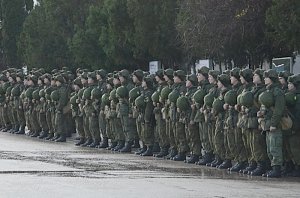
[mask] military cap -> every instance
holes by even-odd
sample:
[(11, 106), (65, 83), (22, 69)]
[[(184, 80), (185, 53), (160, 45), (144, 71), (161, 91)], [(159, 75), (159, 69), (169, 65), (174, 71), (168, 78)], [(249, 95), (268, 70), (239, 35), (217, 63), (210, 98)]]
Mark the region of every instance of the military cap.
[(133, 74), (133, 75), (137, 77), (139, 81), (142, 81), (144, 76), (144, 72), (142, 70), (138, 69), (134, 71)]
[(254, 69), (256, 70), (252, 73), (255, 74), (259, 75), (260, 79), (263, 80), (264, 70), (262, 69), (256, 68), (258, 69)]
[(164, 70), (163, 69), (159, 69), (159, 70), (155, 72), (155, 76), (157, 76), (162, 80), (164, 80), (163, 76), (164, 74)]
[(32, 80), (35, 85), (38, 81), (38, 77), (34, 75), (30, 75), (32, 76), (29, 76), (29, 80)]
[(278, 81), (278, 74), (276, 70), (274, 69), (270, 69), (264, 72), (264, 76), (265, 78), (269, 78), (274, 82)]
[(248, 82), (252, 82), (253, 80), (253, 71), (251, 69), (245, 68), (247, 69), (244, 69), (240, 71), (240, 76), (241, 76)]
[(215, 70), (210, 70), (208, 74), (209, 75), (210, 75), (215, 79), (217, 80), (218, 76), (219, 74), (220, 76), (220, 72)]
[(87, 72), (83, 72), (80, 76), (82, 79), (86, 79), (87, 81), (88, 77), (88, 73)]
[(169, 79), (173, 79), (173, 73), (174, 73), (173, 69), (167, 68), (169, 69), (164, 70), (163, 74), (167, 76), (168, 76)]
[(146, 84), (148, 88), (152, 88), (153, 86), (153, 79), (151, 77), (147, 76), (143, 78), (143, 80)]
[(284, 78), (287, 82), (288, 78), (288, 77), (292, 75), (290, 72), (286, 71), (282, 71), (278, 73), (278, 77)]
[(240, 70), (239, 68), (233, 68), (230, 72), (230, 76), (232, 76), (239, 80), (240, 78), (240, 74), (239, 76)]
[(187, 76), (186, 80), (189, 80), (193, 85), (197, 85), (198, 81), (197, 76), (195, 74), (191, 74)]
[(218, 76), (217, 79), (219, 81), (226, 87), (230, 85), (230, 79), (228, 75), (226, 74), (222, 74)]
[(296, 75), (289, 76), (288, 78), (288, 82), (294, 84), (295, 86), (299, 86), (300, 84), (300, 74), (296, 74)]
[(199, 73), (206, 77), (207, 79), (208, 75), (208, 74), (210, 70), (208, 67), (204, 66), (202, 66), (199, 70), (198, 68), (198, 73)]
[(94, 72), (89, 72), (88, 74), (88, 78), (90, 78), (94, 80), (97, 80), (96, 75), (96, 73)]
[(104, 79), (107, 77), (107, 72), (103, 69), (99, 69), (101, 70), (97, 70), (96, 73), (98, 76), (99, 74), (101, 78)]
[(177, 76), (178, 77), (183, 81), (185, 80), (186, 76), (185, 72), (182, 70), (179, 70), (175, 71), (173, 75), (175, 76), (173, 77)]
[(125, 69), (121, 70), (119, 73), (118, 71), (118, 75), (124, 77), (125, 79), (129, 79), (130, 78), (130, 74), (128, 70)]
[(61, 83), (65, 83), (65, 78), (61, 75), (57, 75), (55, 78), (55, 80), (61, 82)]

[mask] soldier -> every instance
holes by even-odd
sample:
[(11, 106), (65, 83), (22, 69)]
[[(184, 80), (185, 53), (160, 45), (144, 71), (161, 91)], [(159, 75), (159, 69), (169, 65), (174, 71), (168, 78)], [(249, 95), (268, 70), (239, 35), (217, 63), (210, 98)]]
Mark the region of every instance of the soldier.
[(225, 74), (222, 74), (217, 77), (218, 82), (217, 83), (219, 91), (219, 97), (214, 100), (213, 105), (213, 115), (215, 115), (216, 119), (216, 124), (214, 137), (215, 153), (216, 163), (212, 164), (213, 168), (214, 166), (221, 169), (226, 169), (230, 167), (231, 167), (231, 162), (229, 159), (225, 159), (225, 155), (226, 151), (224, 145), (224, 125), (225, 111), (223, 107), (224, 105), (224, 97), (226, 93), (229, 89), (230, 84), (230, 80), (229, 76)]
[(65, 142), (66, 140), (66, 136), (65, 121), (64, 109), (66, 106), (68, 102), (69, 94), (66, 85), (63, 83), (65, 83), (65, 79), (60, 75), (59, 75), (55, 77), (56, 84), (59, 97), (59, 99), (55, 107), (55, 113), (56, 111), (55, 118), (55, 127), (57, 135), (58, 135), (56, 139), (55, 138), (55, 142)]
[[(192, 98), (197, 90), (198, 81), (197, 76), (196, 74), (192, 74), (187, 76), (186, 83), (187, 92), (185, 96), (188, 100), (188, 107), (184, 107), (181, 111), (183, 111), (186, 113), (185, 118), (185, 132), (187, 143), (189, 144), (189, 148), (191, 152), (191, 157), (187, 160), (184, 162), (191, 164), (193, 164), (199, 161), (199, 157), (201, 156), (201, 144), (199, 134), (199, 123), (195, 123), (196, 108), (194, 104), (193, 103)], [(181, 142), (181, 145), (184, 146), (183, 142)]]
[[(102, 136), (102, 141), (98, 147), (99, 148), (107, 148), (108, 146), (108, 135), (106, 129), (107, 129), (106, 124), (107, 124), (106, 121), (104, 111), (105, 105), (103, 105), (101, 104), (100, 106), (99, 121), (99, 126), (100, 132)], [(98, 83), (98, 87), (100, 91), (101, 97), (101, 99), (100, 100), (102, 100), (102, 96), (107, 93), (107, 82), (106, 84), (107, 72), (103, 69), (101, 69), (96, 71), (96, 75)], [(102, 103), (102, 101), (101, 101), (99, 102)]]
[(267, 150), (268, 156), (271, 161), (272, 170), (262, 175), (265, 177), (281, 177), (281, 167), (283, 162), (282, 149), (282, 131), (280, 121), (283, 115), (284, 110), (285, 106), (285, 101), (283, 91), (279, 88), (278, 83), (278, 78), (276, 70), (269, 70), (264, 73), (264, 79), (267, 90), (262, 93), (259, 98), (262, 105), (260, 109), (257, 114), (260, 119), (259, 122), (261, 126), (262, 130), (266, 132), (266, 138)]
[[(91, 142), (91, 143), (87, 145), (83, 144), (82, 146), (87, 146), (93, 148), (99, 146), (100, 142), (100, 137), (99, 120), (98, 116), (100, 112), (100, 106), (99, 102), (101, 95), (100, 90), (97, 86), (97, 81), (96, 74), (93, 72), (89, 72), (88, 75), (88, 87), (84, 92), (85, 106), (84, 106), (86, 117), (87, 115), (88, 123), (88, 128), (90, 132), (92, 141)], [(96, 90), (95, 91), (95, 92), (92, 91)]]
[[(113, 79), (113, 74), (109, 75), (108, 76), (106, 86), (107, 93), (104, 93), (106, 94), (102, 96), (101, 106), (103, 107), (104, 105), (104, 111), (106, 126), (106, 131), (108, 139), (110, 139), (111, 144), (105, 149), (110, 150), (113, 148), (117, 146), (118, 141), (116, 137), (112, 128), (113, 124), (111, 117), (112, 113), (112, 111), (110, 107), (111, 102), (110, 99), (110, 95), (112, 91), (114, 86), (113, 82), (114, 78)], [(105, 96), (106, 95), (108, 96)]]
[[(139, 142), (139, 139), (142, 135), (142, 125), (143, 121), (137, 119), (139, 113), (136, 106), (135, 105), (135, 99), (140, 96), (143, 91), (142, 84), (144, 73), (142, 70), (138, 69), (139, 70), (135, 70), (132, 75), (132, 79), (135, 86), (129, 93), (130, 108), (132, 109), (132, 114), (130, 115), (129, 116), (133, 118), (136, 122), (137, 135), (135, 135), (135, 142)], [(147, 149), (147, 148), (144, 142), (143, 145), (143, 147), (138, 149), (135, 153), (135, 154), (140, 155), (146, 151)]]
[[(74, 89), (73, 95), (70, 99), (71, 104), (72, 116), (75, 122), (76, 131), (78, 135), (79, 139), (79, 141), (75, 143), (75, 146), (79, 146), (84, 143), (85, 143), (85, 137), (83, 125), (83, 119), (82, 114), (79, 107), (80, 100), (79, 102), (80, 94), (82, 98), (83, 91), (80, 77), (77, 77), (73, 82), (73, 91)], [(81, 94), (78, 93), (81, 91)]]
[(177, 161), (182, 161), (186, 160), (186, 154), (189, 150), (186, 138), (185, 131), (185, 113), (178, 113), (176, 104), (178, 96), (184, 96), (186, 93), (186, 89), (185, 82), (186, 76), (185, 72), (181, 70), (178, 70), (173, 73), (174, 79), (174, 83), (172, 92), (170, 93), (168, 98), (171, 104), (170, 111), (170, 116), (171, 120), (175, 126), (175, 130), (174, 130), (172, 135), (169, 136), (173, 135), (175, 140), (176, 146), (176, 151), (178, 148), (178, 154), (172, 158), (172, 160)]
[(260, 107), (259, 100), (259, 95), (263, 92), (265, 91), (265, 87), (262, 80), (263, 80), (263, 73), (264, 71), (260, 69), (256, 69), (254, 72), (253, 79), (254, 86), (251, 92), (253, 93), (254, 100), (253, 106), (248, 109), (248, 126), (250, 134), (250, 143), (251, 153), (253, 157), (253, 159), (257, 164), (257, 168), (250, 172), (252, 176), (260, 176), (264, 173), (266, 172), (266, 167), (268, 159), (266, 151), (266, 139), (265, 137), (258, 128), (257, 113)]
[(140, 136), (143, 142), (143, 147), (146, 147), (146, 150), (142, 153), (139, 155), (144, 156), (151, 156), (153, 155), (154, 133), (154, 124), (155, 117), (154, 119), (153, 111), (154, 107), (152, 102), (151, 97), (153, 93), (153, 81), (151, 77), (144, 77), (142, 83), (142, 89), (143, 87), (142, 94), (138, 97), (137, 97), (135, 101), (135, 105), (137, 109), (138, 114), (137, 118), (137, 122), (141, 123), (141, 134)]
[(110, 102), (110, 118), (111, 120), (110, 125), (110, 129), (114, 135), (115, 138), (118, 143), (114, 146), (115, 145), (111, 145), (111, 150), (114, 151), (118, 151), (124, 147), (125, 143), (125, 135), (123, 131), (120, 115), (119, 113), (120, 105), (118, 98), (116, 94), (117, 89), (121, 86), (121, 83), (119, 79), (117, 74), (114, 74), (113, 77), (113, 83), (114, 87), (110, 94), (110, 98), (109, 96)]
[[(210, 106), (207, 104), (204, 105), (202, 110), (204, 114), (205, 118), (205, 122), (206, 122), (208, 126), (209, 136), (208, 134), (210, 145), (210, 146), (213, 150), (213, 153), (215, 153), (215, 146), (214, 142), (215, 130), (215, 117), (213, 116), (212, 107), (212, 101)], [(210, 70), (208, 74), (208, 78), (209, 82), (212, 86), (212, 87), (209, 91), (209, 93), (205, 96), (204, 101), (210, 101), (207, 103), (209, 103), (219, 96), (219, 92), (217, 82), (218, 82), (217, 78), (220, 73), (219, 71)], [(206, 164), (206, 166), (211, 166), (213, 167), (217, 166), (218, 163), (220, 163), (219, 158), (215, 157), (213, 161)]]
[(300, 116), (300, 76), (298, 73), (297, 75), (293, 75), (288, 78), (288, 92), (285, 97), (286, 99), (287, 108), (292, 116), (291, 117), (293, 120), (293, 124), (292, 128), (290, 132), (287, 136), (287, 144), (285, 144), (287, 152), (291, 157), (292, 160), (294, 164), (294, 170), (287, 174), (288, 176), (299, 177), (300, 177), (300, 146), (299, 142), (300, 130), (300, 122), (299, 124)]
[(288, 90), (288, 77), (291, 76), (291, 73), (287, 71), (281, 71), (283, 72), (279, 72), (278, 75), (279, 81), (281, 85), (281, 87), (285, 94)]
[(195, 105), (197, 111), (195, 116), (194, 121), (195, 122), (199, 124), (199, 132), (198, 130), (201, 146), (204, 153), (204, 154), (201, 159), (197, 162), (197, 165), (205, 165), (213, 161), (213, 151), (210, 145), (209, 141), (209, 137), (208, 126), (205, 120), (204, 116), (203, 111), (201, 111), (204, 104), (204, 99), (205, 95), (207, 95), (212, 86), (209, 82), (208, 79), (209, 68), (205, 66), (203, 66), (198, 70), (197, 77), (199, 85), (198, 90), (193, 97), (196, 104)]
[(171, 104), (166, 100), (168, 100), (168, 96), (170, 92), (172, 89), (174, 83), (173, 79), (173, 75), (174, 71), (171, 69), (166, 69), (163, 74), (164, 76), (164, 78), (168, 85), (168, 88), (162, 90), (160, 97), (160, 101), (164, 106), (163, 110), (162, 108), (163, 119), (165, 120), (166, 124), (166, 131), (168, 138), (170, 146), (169, 150), (169, 154), (166, 157), (166, 159), (170, 159), (176, 156), (177, 155), (177, 151), (174, 136), (175, 125), (172, 121), (170, 114)]
[(235, 107), (237, 103), (237, 96), (241, 94), (243, 89), (241, 85), (240, 78), (240, 69), (236, 68), (233, 68), (230, 73), (230, 81), (233, 89), (226, 93), (225, 98), (225, 104), (224, 108), (227, 112), (227, 117), (225, 121), (225, 141), (226, 155), (226, 159), (233, 160), (237, 162), (234, 166), (228, 169), (228, 170), (233, 172), (237, 172), (245, 168), (247, 163), (247, 159), (245, 154), (245, 150), (242, 139), (242, 131), (237, 125), (238, 118), (240, 115)]
[[(122, 126), (124, 134), (126, 138), (126, 143), (124, 147), (120, 150), (120, 152), (125, 153), (131, 152), (131, 149), (134, 142), (136, 131), (136, 127), (135, 120), (131, 117), (128, 116), (133, 114), (132, 113), (132, 109), (130, 109), (129, 102), (129, 92), (134, 86), (131, 81), (129, 71), (125, 69), (123, 69), (118, 73), (122, 88), (120, 87), (118, 88), (117, 93), (119, 96), (119, 115), (121, 119)], [(118, 93), (118, 91), (119, 90), (122, 92)]]
[(158, 85), (156, 91), (153, 93), (152, 98), (154, 109), (153, 111), (155, 116), (156, 126), (156, 130), (159, 136), (159, 139), (160, 151), (158, 154), (154, 155), (154, 157), (159, 158), (161, 158), (167, 155), (168, 155), (169, 143), (166, 131), (166, 123), (165, 119), (163, 119), (162, 111), (163, 105), (159, 100), (160, 95), (162, 90), (163, 89), (168, 86), (163, 76), (163, 69), (159, 70), (155, 73), (155, 79)]
[(253, 158), (251, 151), (251, 140), (250, 131), (247, 124), (248, 122), (248, 115), (245, 111), (248, 105), (247, 101), (251, 101), (250, 102), (249, 106), (252, 105), (253, 100), (252, 102), (247, 96), (244, 97), (243, 95), (247, 94), (253, 98), (253, 94), (251, 92), (253, 85), (253, 71), (250, 69), (244, 69), (240, 71), (240, 79), (243, 86), (243, 90), (241, 94), (240, 93), (241, 99), (241, 109), (239, 109), (241, 112), (241, 116), (239, 117), (238, 126), (243, 129), (242, 130), (242, 138), (245, 150), (248, 163), (248, 165), (245, 169), (241, 170), (240, 169), (240, 173), (249, 174), (255, 169), (257, 165)]

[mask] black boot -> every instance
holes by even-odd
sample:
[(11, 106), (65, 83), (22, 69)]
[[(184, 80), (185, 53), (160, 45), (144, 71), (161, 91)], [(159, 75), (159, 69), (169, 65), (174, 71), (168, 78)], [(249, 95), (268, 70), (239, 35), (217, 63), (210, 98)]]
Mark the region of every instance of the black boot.
[(19, 131), (14, 134), (25, 134), (25, 126), (21, 126)]
[(185, 161), (186, 163), (190, 164), (194, 164), (199, 161), (199, 155), (192, 155), (189, 159)]
[(202, 157), (203, 158), (198, 160), (200, 161), (196, 162), (196, 165), (205, 165), (212, 162), (213, 160), (213, 156), (211, 154), (207, 153)]
[(290, 173), (287, 174), (287, 176), (294, 177), (300, 177), (300, 166), (295, 165), (295, 169)]
[(54, 141), (56, 142), (66, 142), (66, 135), (65, 134), (61, 134), (59, 138)]
[(157, 142), (155, 142), (153, 146), (153, 153), (159, 153), (160, 151), (159, 143)]
[(138, 149), (135, 153), (136, 155), (140, 155), (146, 151), (147, 149), (146, 145), (145, 147), (144, 145), (143, 147)]
[(185, 153), (181, 153), (177, 154), (174, 158), (173, 156), (172, 160), (177, 161), (185, 161), (186, 160), (186, 156)]
[(37, 137), (40, 139), (43, 139), (48, 136), (48, 131), (44, 131), (39, 134), (41, 135)]
[(291, 161), (287, 161), (289, 162), (285, 162), (284, 165), (282, 172), (282, 175), (286, 175), (290, 173), (294, 170), (294, 163)]
[(45, 140), (51, 140), (54, 136), (54, 134), (53, 133), (49, 133), (47, 137), (46, 136)]
[(216, 167), (222, 164), (223, 162), (223, 160), (218, 156), (216, 156), (216, 161), (213, 163), (211, 163), (211, 167)]
[(266, 171), (266, 162), (264, 161), (259, 161), (257, 165), (256, 170), (255, 168), (252, 172), (251, 170), (251, 175), (254, 176), (262, 176)]
[(228, 171), (235, 172), (240, 172), (238, 171), (242, 170), (246, 168), (246, 164), (248, 163), (245, 162), (239, 162), (237, 163), (232, 167), (228, 169)]
[(29, 137), (38, 137), (40, 133), (38, 131), (34, 133)]
[(273, 178), (277, 178), (281, 177), (281, 167), (280, 165), (277, 165), (273, 166), (271, 171), (267, 172), (268, 173), (261, 175), (264, 177)]
[(119, 140), (117, 146), (111, 149), (113, 151), (118, 151), (124, 147), (125, 141), (121, 140), (120, 142)]
[(146, 151), (141, 154), (141, 156), (153, 156), (153, 146), (148, 146)]
[(132, 148), (140, 148), (140, 146), (139, 139), (135, 139), (133, 142)]
[(211, 167), (211, 165), (216, 163), (218, 160), (216, 156), (213, 158), (213, 162), (212, 160), (211, 162), (206, 164), (206, 166)]
[(117, 142), (114, 141), (112, 142), (111, 143), (106, 149), (107, 150), (111, 150), (115, 147), (117, 146)]
[(227, 160), (229, 159), (226, 160), (216, 168), (223, 169), (227, 169), (232, 167), (232, 165), (231, 160)]
[(255, 170), (257, 165), (256, 162), (252, 161), (253, 162), (250, 162), (249, 166), (248, 166), (244, 169), (238, 172), (245, 174), (251, 174), (251, 171)]
[(74, 144), (76, 145), (74, 146), (80, 146), (80, 145), (85, 143), (85, 138), (80, 138), (78, 142)]
[(169, 154), (164, 158), (168, 159), (172, 159), (173, 158), (177, 155), (178, 151), (175, 149), (170, 149), (170, 150)]
[(154, 157), (159, 158), (160, 158), (164, 157), (168, 155), (168, 148), (166, 147), (162, 147), (160, 150), (160, 152), (158, 154), (154, 155)]
[(119, 152), (124, 153), (130, 153), (131, 152), (131, 148), (133, 144), (133, 142), (129, 141), (128, 141), (123, 148), (119, 150)]
[(100, 145), (100, 140), (95, 140), (90, 144), (89, 143), (88, 147), (93, 148), (94, 148)]
[(107, 137), (103, 137), (103, 139), (99, 146), (96, 148), (107, 148), (109, 146), (108, 143), (108, 138)]
[(85, 143), (80, 146), (82, 147), (86, 147), (94, 142), (93, 141), (90, 137), (89, 139), (87, 139)]

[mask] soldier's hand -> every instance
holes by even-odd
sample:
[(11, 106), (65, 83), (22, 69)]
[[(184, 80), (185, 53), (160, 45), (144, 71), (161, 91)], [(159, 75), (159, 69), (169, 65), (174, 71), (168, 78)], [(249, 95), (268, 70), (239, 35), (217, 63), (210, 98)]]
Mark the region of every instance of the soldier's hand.
[(196, 123), (194, 121), (190, 121), (190, 125), (194, 125)]

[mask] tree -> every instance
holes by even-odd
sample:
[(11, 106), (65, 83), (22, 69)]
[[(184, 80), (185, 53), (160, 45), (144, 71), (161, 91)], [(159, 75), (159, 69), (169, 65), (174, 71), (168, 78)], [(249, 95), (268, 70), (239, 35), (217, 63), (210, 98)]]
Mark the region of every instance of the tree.
[(285, 54), (290, 52), (295, 51), (300, 49), (300, 1), (296, 0), (272, 0), (272, 5), (267, 12), (267, 16), (266, 21), (268, 25), (268, 34), (273, 43), (275, 48), (281, 49), (281, 53)]
[(3, 61), (4, 65), (8, 66), (19, 67), (21, 66), (22, 62), (17, 52), (17, 42), (19, 38), (20, 34), (22, 30), (22, 26), (26, 16), (27, 12), (24, 8), (25, 8), (25, 3), (24, 1), (16, 0), (2, 0), (1, 3), (1, 29), (2, 43)]

